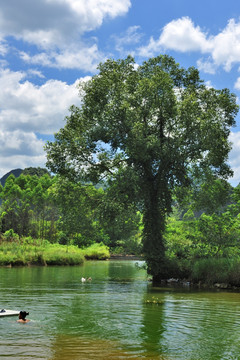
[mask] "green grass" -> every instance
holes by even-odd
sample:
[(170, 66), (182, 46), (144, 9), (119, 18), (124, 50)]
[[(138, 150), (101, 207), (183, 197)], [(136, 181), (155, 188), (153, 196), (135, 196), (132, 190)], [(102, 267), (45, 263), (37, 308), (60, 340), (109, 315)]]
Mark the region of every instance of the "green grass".
[(104, 245), (100, 244), (95, 244), (89, 247), (90, 248), (81, 249), (73, 245), (70, 246), (57, 244), (52, 244), (45, 240), (44, 241), (29, 238), (21, 239), (13, 241), (6, 241), (2, 240), (0, 244), (0, 266), (15, 266), (38, 265), (82, 265), (85, 259), (106, 259), (110, 256), (108, 248)]
[(213, 258), (201, 259), (195, 262), (193, 266), (192, 273), (191, 277), (194, 282), (199, 282), (199, 281), (208, 285), (212, 285), (216, 283), (225, 283), (234, 286), (240, 286), (240, 257), (229, 259), (231, 258)]
[(108, 247), (101, 243), (96, 243), (90, 246), (91, 247), (86, 248), (83, 250), (85, 258), (89, 260), (95, 260), (93, 259), (103, 260), (107, 259), (110, 257), (110, 253)]

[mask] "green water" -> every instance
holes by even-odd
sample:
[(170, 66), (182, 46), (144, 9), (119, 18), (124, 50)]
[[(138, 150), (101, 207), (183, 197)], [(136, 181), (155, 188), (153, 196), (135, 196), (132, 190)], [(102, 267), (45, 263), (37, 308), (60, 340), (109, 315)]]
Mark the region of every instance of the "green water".
[[(26, 324), (18, 324), (16, 317), (0, 318), (0, 358), (21, 360), (34, 359), (64, 360), (91, 359), (166, 359), (200, 360), (223, 359), (240, 359), (240, 293), (228, 292), (193, 291), (187, 288), (153, 288), (148, 281), (144, 270), (139, 270), (134, 261), (108, 261), (104, 262), (87, 262), (83, 267), (40, 267), (18, 268), (0, 268), (0, 308), (29, 311), (31, 321)], [(148, 304), (146, 300), (152, 300), (153, 296), (162, 304)], [(91, 282), (81, 283), (81, 277), (93, 277)]]

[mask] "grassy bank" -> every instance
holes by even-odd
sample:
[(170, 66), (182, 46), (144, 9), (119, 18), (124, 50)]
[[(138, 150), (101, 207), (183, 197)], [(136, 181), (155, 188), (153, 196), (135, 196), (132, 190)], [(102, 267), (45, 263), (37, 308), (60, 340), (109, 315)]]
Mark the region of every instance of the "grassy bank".
[(168, 259), (166, 263), (167, 269), (167, 278), (170, 279), (170, 278), (179, 280), (179, 282), (183, 281), (187, 281), (193, 284), (198, 284), (204, 286), (209, 286), (222, 285), (226, 288), (236, 287), (240, 288), (240, 259), (239, 255), (234, 257), (212, 257), (196, 259), (180, 259), (174, 258)]
[(76, 246), (71, 245), (71, 246), (56, 244), (52, 244), (45, 240), (38, 240), (30, 238), (25, 238), (14, 241), (6, 241), (2, 240), (0, 244), (0, 266), (15, 266), (38, 265), (79, 265), (83, 263), (85, 259), (106, 259), (110, 257), (108, 248), (102, 244), (94, 244), (88, 248), (80, 249)]
[(227, 284), (225, 285), (240, 287), (240, 257), (234, 258), (213, 258), (203, 259), (196, 261), (192, 268), (192, 272), (191, 276), (193, 283), (202, 283), (208, 285), (213, 285), (217, 283), (220, 284)]

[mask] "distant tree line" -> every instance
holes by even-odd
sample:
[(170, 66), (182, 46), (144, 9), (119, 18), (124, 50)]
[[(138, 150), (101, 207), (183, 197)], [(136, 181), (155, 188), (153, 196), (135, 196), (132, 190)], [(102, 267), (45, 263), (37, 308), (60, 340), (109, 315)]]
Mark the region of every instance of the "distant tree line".
[(127, 209), (120, 203), (110, 201), (110, 191), (104, 190), (102, 186), (95, 187), (91, 184), (77, 184), (65, 179), (62, 179), (56, 176), (50, 176), (49, 173), (44, 171), (35, 173), (32, 168), (29, 176), (29, 171), (23, 171), (21, 175), (15, 178), (13, 174), (9, 175), (5, 182), (5, 186), (0, 186), (0, 198), (2, 202), (0, 209), (0, 231), (2, 234), (11, 229), (21, 237), (25, 237), (30, 236), (34, 238), (47, 239), (52, 242), (58, 242), (62, 244), (74, 244), (80, 247), (102, 242), (111, 247), (124, 251), (123, 247), (127, 247), (128, 251), (135, 253), (141, 251), (141, 217), (140, 213), (135, 213), (131, 207)]

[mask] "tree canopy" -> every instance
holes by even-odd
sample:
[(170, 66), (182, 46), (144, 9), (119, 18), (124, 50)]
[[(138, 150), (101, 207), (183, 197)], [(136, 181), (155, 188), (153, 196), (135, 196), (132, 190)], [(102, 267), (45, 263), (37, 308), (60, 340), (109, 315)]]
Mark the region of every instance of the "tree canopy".
[(166, 272), (165, 249), (162, 235), (165, 227), (165, 216), (171, 211), (173, 194), (177, 188), (190, 186), (194, 179), (210, 172), (213, 177), (227, 178), (231, 173), (227, 160), (230, 147), (228, 136), (238, 110), (235, 96), (228, 89), (218, 90), (206, 86), (199, 76), (198, 70), (192, 67), (185, 69), (179, 66), (172, 57), (162, 55), (151, 59), (138, 66), (132, 57), (121, 60), (108, 60), (99, 66), (99, 72), (88, 82), (80, 85), (80, 93), (82, 97), (82, 104), (80, 108), (72, 106), (65, 126), (55, 136), (55, 141), (48, 143), (46, 147), (48, 160), (47, 165), (51, 171), (76, 181), (89, 181), (96, 183), (105, 178), (111, 186), (117, 185), (118, 190), (113, 197), (127, 206), (131, 203), (143, 212), (143, 238), (144, 252), (149, 271), (156, 281), (164, 277)]

